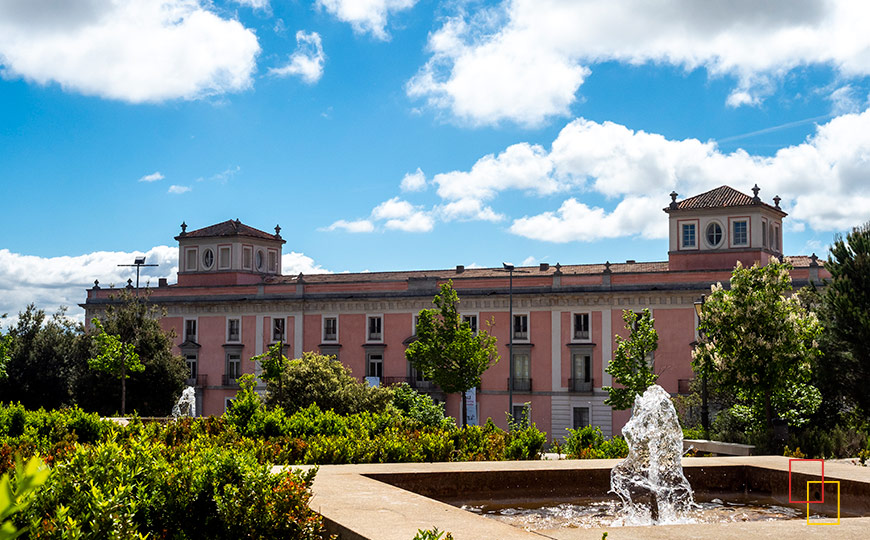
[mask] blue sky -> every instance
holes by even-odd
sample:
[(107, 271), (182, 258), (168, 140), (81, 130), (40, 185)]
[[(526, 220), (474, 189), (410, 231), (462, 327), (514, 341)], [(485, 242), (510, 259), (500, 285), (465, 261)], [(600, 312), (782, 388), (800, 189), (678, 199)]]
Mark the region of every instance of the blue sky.
[(47, 310), (78, 303), (93, 280), (121, 285), (130, 272), (116, 267), (141, 252), (160, 265), (144, 278), (175, 277), (174, 239), (183, 220), (193, 229), (234, 218), (267, 231), (279, 224), (286, 239), (284, 273), (416, 269), (546, 262), (566, 264), (626, 260), (663, 260), (667, 256), (665, 207), (672, 189), (687, 197), (726, 183), (746, 193), (757, 182), (766, 201), (779, 194), (789, 215), (784, 241), (787, 254), (824, 254), (834, 235), (870, 219), (870, 13), (863, 2), (796, 1), (699, 3), (685, 0), (658, 3), (593, 1), (255, 0), (234, 1), (0, 0), (0, 180), (5, 203), (0, 251), (0, 312), (17, 313), (30, 301)]

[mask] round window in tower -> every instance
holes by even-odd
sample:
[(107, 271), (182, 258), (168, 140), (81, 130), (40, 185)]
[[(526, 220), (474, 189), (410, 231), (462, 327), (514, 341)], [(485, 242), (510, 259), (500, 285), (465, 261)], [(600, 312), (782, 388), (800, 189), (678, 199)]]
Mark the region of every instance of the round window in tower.
[(215, 258), (214, 251), (210, 248), (208, 248), (203, 251), (202, 261), (203, 267), (210, 270), (213, 266)]
[(712, 247), (716, 247), (720, 245), (722, 241), (723, 237), (723, 232), (722, 228), (720, 224), (715, 222), (711, 222), (707, 227), (706, 232), (706, 240), (708, 244)]
[(264, 258), (264, 253), (262, 250), (258, 250), (255, 257), (256, 269), (263, 272), (265, 263)]

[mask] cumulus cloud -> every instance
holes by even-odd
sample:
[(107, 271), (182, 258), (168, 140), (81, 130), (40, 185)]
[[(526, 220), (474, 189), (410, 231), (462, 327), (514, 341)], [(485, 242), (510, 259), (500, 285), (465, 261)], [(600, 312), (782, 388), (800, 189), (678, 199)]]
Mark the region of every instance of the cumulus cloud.
[(175, 185), (171, 185), (168, 190), (168, 193), (173, 194), (182, 194), (191, 191), (192, 188), (188, 186)]
[(317, 6), (323, 9), (340, 20), (351, 24), (355, 32), (360, 34), (367, 33), (380, 40), (388, 40), (390, 35), (386, 32), (387, 18), (392, 14), (412, 8), (418, 0), (317, 0)]
[(249, 7), (256, 10), (266, 10), (270, 8), (270, 0), (232, 0), (241, 5)]
[(282, 274), (287, 275), (298, 275), (300, 272), (304, 274), (317, 274), (332, 273), (332, 272), (315, 263), (314, 259), (301, 253), (293, 252), (282, 254)]
[(290, 57), (288, 63), (282, 67), (269, 69), (269, 74), (280, 77), (295, 76), (301, 77), (303, 81), (309, 84), (313, 84), (319, 81), (323, 74), (323, 66), (325, 58), (320, 35), (316, 32), (307, 33), (301, 30), (296, 33), (297, 49)]
[(407, 173), (403, 178), (400, 184), (401, 191), (421, 191), (426, 189), (426, 179), (425, 175), (421, 169), (418, 168), (414, 173)]
[(222, 18), (199, 0), (112, 1), (96, 0), (72, 0), (61, 2), (45, 0), (6, 0), (0, 3), (0, 70), (5, 77), (20, 78), (40, 84), (56, 83), (70, 91), (133, 103), (156, 102), (180, 98), (187, 99), (240, 91), (250, 88), (260, 49), (256, 35), (236, 20)]
[(552, 117), (567, 115), (581, 85), (591, 73), (589, 66), (612, 60), (632, 64), (665, 63), (689, 70), (703, 67), (712, 76), (731, 76), (738, 81), (727, 101), (730, 106), (757, 105), (776, 88), (779, 80), (792, 69), (812, 64), (829, 66), (845, 77), (870, 75), (870, 32), (870, 7), (861, 1), (792, 0), (715, 2), (676, 0), (667, 2), (588, 0), (507, 0), (497, 6), (456, 14), (430, 35), (428, 45), (429, 59), (406, 85), (407, 94), (470, 124), (496, 124), (505, 120), (535, 127)]
[(158, 171), (141, 177), (138, 181), (141, 182), (152, 182), (161, 180), (166, 177)]
[(135, 270), (128, 267), (118, 267), (119, 264), (131, 264), (136, 256), (145, 256), (147, 264), (158, 264), (158, 267), (142, 267), (140, 274), (140, 287), (157, 285), (158, 278), (164, 277), (174, 280), (177, 270), (177, 247), (157, 246), (145, 252), (97, 252), (76, 256), (43, 257), (14, 253), (6, 249), (0, 249), (0, 314), (9, 313), (9, 324), (14, 324), (18, 312), (23, 311), (28, 304), (32, 303), (49, 313), (53, 313), (59, 306), (66, 306), (70, 308), (67, 314), (82, 323), (84, 319), (84, 312), (78, 305), (86, 300), (85, 289), (92, 287), (97, 279), (102, 287), (125, 287), (128, 279), (136, 280)]
[(340, 219), (330, 225), (322, 230), (329, 231), (344, 230), (342, 231), (353, 233), (366, 233), (374, 231), (374, 226), (372, 222), (366, 219), (351, 221)]

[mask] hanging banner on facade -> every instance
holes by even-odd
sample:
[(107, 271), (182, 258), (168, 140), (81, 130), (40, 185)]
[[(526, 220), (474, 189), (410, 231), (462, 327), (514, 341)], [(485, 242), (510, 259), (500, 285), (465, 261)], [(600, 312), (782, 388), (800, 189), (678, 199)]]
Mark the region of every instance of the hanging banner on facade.
[(465, 393), (466, 407), (466, 419), (467, 425), (474, 426), (479, 425), (476, 397), (476, 388), (472, 388)]

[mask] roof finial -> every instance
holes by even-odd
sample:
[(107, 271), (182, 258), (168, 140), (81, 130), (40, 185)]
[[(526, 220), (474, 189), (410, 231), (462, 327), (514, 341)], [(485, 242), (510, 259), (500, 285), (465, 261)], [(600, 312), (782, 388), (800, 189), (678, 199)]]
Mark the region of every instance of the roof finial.
[(815, 253), (812, 253), (810, 260), (809, 266), (811, 267), (815, 267), (819, 266), (818, 262), (818, 258)]
[(676, 197), (677, 199), (678, 194), (675, 190), (670, 193), (670, 196), (672, 200), (669, 206), (669, 207), (673, 209), (677, 208)]
[(96, 279), (94, 281), (94, 289), (99, 289), (99, 281), (100, 280)]
[(778, 195), (773, 198), (773, 199), (776, 208), (779, 209), (780, 207), (779, 202), (780, 204), (781, 199)]
[(554, 274), (557, 275), (562, 275), (561, 269), (561, 265), (558, 261), (555, 266), (555, 270)]
[(611, 263), (608, 261), (606, 261), (605, 266), (604, 273), (610, 273), (612, 272), (611, 267)]
[(130, 277), (127, 281), (127, 288), (133, 288), (132, 281), (132, 280)]
[(275, 229), (275, 236), (278, 238), (280, 238), (280, 234), (281, 228), (280, 226), (276, 224)]
[(758, 194), (760, 190), (756, 183), (752, 189), (754, 195), (753, 198), (753, 204), (757, 204), (761, 202), (759, 197)]
[(181, 235), (185, 235), (186, 233), (187, 226), (186, 222), (182, 221), (184, 222), (181, 225)]

